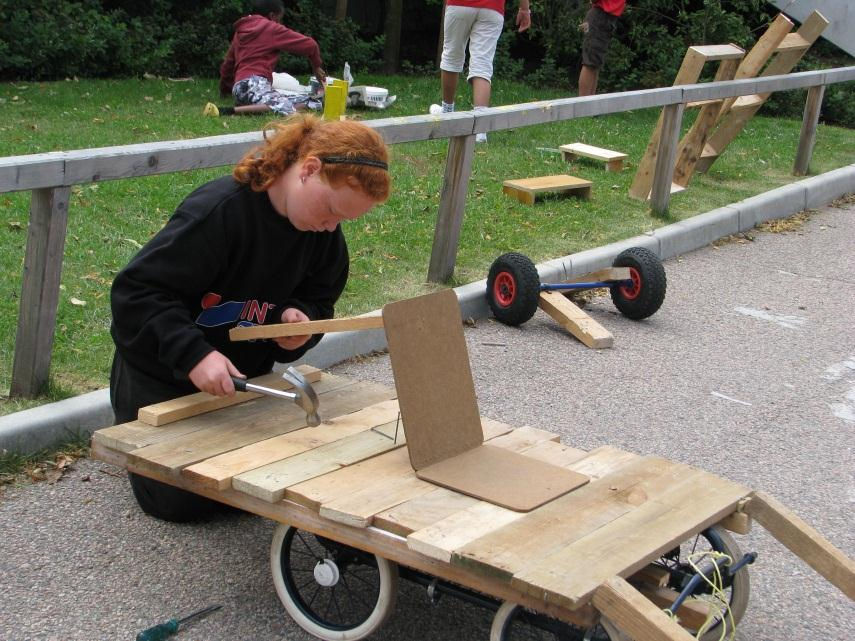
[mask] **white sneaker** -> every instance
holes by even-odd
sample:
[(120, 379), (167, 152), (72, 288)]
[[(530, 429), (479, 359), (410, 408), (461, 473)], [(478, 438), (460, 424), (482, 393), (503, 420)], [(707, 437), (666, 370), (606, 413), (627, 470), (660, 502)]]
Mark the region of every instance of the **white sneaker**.
[(429, 113), (432, 115), (438, 115), (442, 113), (442, 106), (438, 104), (431, 104), (429, 108)]
[(483, 143), (487, 142), (487, 136), (486, 132), (481, 132), (483, 133), (477, 133), (476, 136), (476, 142), (479, 143)]

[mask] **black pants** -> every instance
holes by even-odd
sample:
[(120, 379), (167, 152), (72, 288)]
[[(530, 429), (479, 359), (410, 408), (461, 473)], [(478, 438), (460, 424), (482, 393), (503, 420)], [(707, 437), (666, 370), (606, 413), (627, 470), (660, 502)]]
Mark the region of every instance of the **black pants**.
[[(176, 380), (174, 384), (161, 381), (146, 374), (130, 365), (116, 352), (113, 361), (110, 382), (110, 396), (116, 425), (136, 420), (139, 408), (168, 400), (197, 391), (190, 383)], [(206, 518), (228, 507), (215, 501), (181, 489), (128, 471), (130, 484), (136, 499), (143, 511), (152, 516), (172, 522), (187, 522)]]

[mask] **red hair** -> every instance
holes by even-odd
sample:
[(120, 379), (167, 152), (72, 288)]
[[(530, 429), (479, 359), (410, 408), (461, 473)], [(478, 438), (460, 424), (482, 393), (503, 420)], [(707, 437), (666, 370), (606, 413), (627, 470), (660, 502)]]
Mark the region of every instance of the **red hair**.
[[(322, 159), (326, 157), (343, 157), (366, 158), (388, 164), (388, 148), (380, 135), (374, 130), (361, 123), (353, 121), (324, 121), (310, 114), (291, 117), (283, 122), (274, 123), (265, 128), (263, 144), (245, 155), (234, 168), (233, 175), (238, 182), (249, 185), (254, 191), (264, 191), (292, 165), (310, 156)], [(334, 188), (346, 183), (378, 201), (386, 201), (391, 189), (391, 179), (388, 170), (375, 166), (340, 161), (336, 163), (323, 163), (320, 176)]]

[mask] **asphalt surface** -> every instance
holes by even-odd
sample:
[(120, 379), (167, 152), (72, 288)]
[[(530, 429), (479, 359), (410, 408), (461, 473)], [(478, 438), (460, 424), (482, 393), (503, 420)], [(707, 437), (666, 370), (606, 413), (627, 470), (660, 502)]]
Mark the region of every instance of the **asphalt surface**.
[[(587, 449), (606, 444), (638, 453), (660, 455), (696, 466), (775, 496), (850, 556), (854, 556), (855, 441), (855, 202), (839, 208), (823, 208), (800, 230), (783, 233), (752, 232), (753, 240), (735, 239), (667, 261), (668, 291), (663, 309), (646, 321), (631, 322), (618, 314), (607, 297), (595, 299), (586, 309), (616, 337), (611, 350), (587, 350), (542, 312), (518, 329), (482, 319), (465, 330), (481, 413), (515, 425), (531, 425), (557, 432), (564, 443)], [(312, 639), (288, 618), (274, 591), (267, 557), (274, 524), (256, 516), (231, 514), (203, 524), (173, 525), (147, 517), (137, 509), (123, 471), (97, 461), (80, 460), (60, 481), (8, 488), (0, 500), (0, 641), (132, 639), (141, 628), (219, 602), (224, 608), (179, 633), (174, 639), (207, 641)], [(854, 604), (757, 526), (750, 535), (736, 538), (744, 551), (755, 550), (761, 556), (751, 569), (752, 597), (736, 638), (743, 640), (838, 641), (851, 640), (855, 624)], [(491, 613), (448, 597), (431, 606), (422, 589), (403, 583), (396, 613), (375, 639), (487, 639)], [(388, 356), (376, 356), (334, 366), (331, 372), (392, 384)]]

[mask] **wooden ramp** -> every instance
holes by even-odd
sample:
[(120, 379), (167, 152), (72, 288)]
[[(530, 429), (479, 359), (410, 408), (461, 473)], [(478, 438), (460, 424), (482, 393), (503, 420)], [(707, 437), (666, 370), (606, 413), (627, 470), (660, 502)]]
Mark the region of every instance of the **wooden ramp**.
[[(716, 81), (733, 79), (738, 65), (745, 52), (736, 45), (728, 45), (689, 46), (674, 81), (673, 86), (696, 83), (707, 62), (717, 62), (718, 66), (715, 77)], [(716, 121), (723, 101), (713, 101), (702, 105), (694, 124), (679, 143), (676, 163), (681, 172), (675, 172), (671, 191), (673, 193), (688, 183), (686, 174), (691, 175), (691, 170), (699, 157), (709, 131)], [(629, 191), (630, 196), (642, 200), (648, 200), (651, 195), (660, 141), (665, 132), (665, 116), (663, 111), (656, 124)]]
[(607, 446), (588, 451), (559, 443), (555, 434), (531, 427), (517, 428), (487, 419), (480, 420), (485, 443), (585, 475), (590, 482), (529, 512), (517, 512), (419, 480), (412, 467), (400, 424), (395, 391), (376, 384), (324, 374), (316, 384), (323, 424), (307, 428), (304, 413), (286, 401), (264, 397), (156, 427), (139, 421), (97, 431), (92, 438), (92, 456), (280, 522), (302, 528), (495, 597), (582, 626), (593, 626), (602, 612), (612, 624), (639, 641), (692, 638), (653, 604), (671, 601), (677, 593), (659, 584), (648, 565), (683, 540), (745, 508), (755, 519), (852, 598), (855, 572), (851, 561), (774, 500), (690, 466), (656, 457), (642, 456)]

